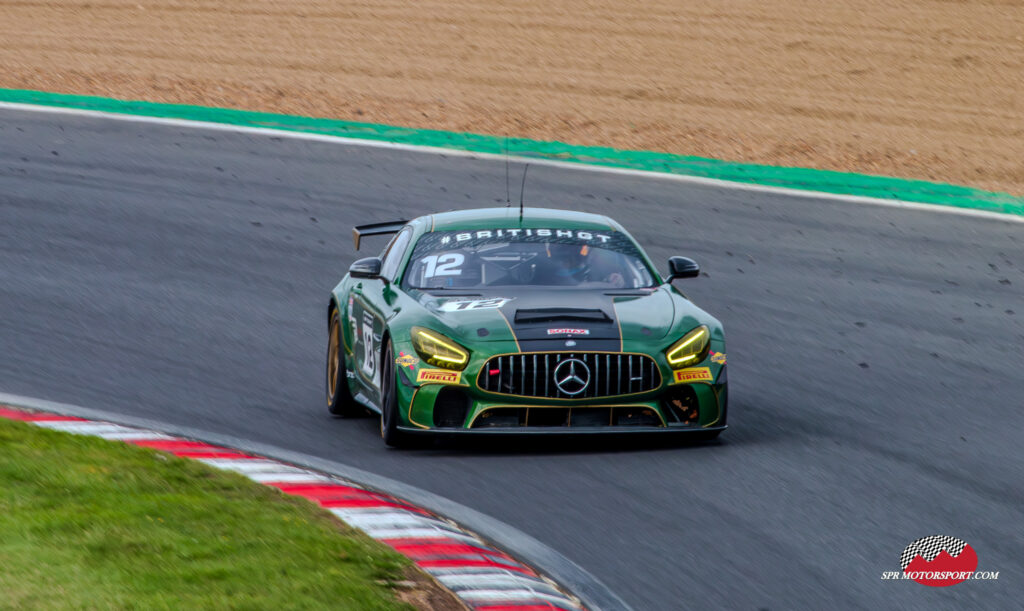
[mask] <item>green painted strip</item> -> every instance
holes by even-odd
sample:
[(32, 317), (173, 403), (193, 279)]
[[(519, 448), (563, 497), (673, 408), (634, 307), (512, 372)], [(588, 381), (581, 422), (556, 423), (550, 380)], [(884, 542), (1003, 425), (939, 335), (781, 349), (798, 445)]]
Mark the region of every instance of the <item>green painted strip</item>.
[[(608, 147), (578, 146), (563, 143), (510, 138), (508, 142), (509, 152), (516, 156), (703, 177), (744, 183), (867, 197), (944, 205), (1024, 216), (1024, 197), (949, 184), (831, 171), (737, 163), (697, 157), (645, 151), (620, 150)], [(504, 154), (505, 138), (478, 134), (407, 128), (376, 124), (209, 107), (168, 104), (22, 90), (0, 89), (0, 102), (32, 104), (154, 117), (180, 119), (312, 133), (333, 136), (456, 149), (481, 153)]]

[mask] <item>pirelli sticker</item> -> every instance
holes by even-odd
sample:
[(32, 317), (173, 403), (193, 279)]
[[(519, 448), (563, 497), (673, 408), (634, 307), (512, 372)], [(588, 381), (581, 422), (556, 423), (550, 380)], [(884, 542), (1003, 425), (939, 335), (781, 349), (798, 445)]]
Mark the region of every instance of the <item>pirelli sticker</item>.
[(461, 372), (438, 369), (421, 369), (418, 373), (416, 383), (459, 384), (461, 380)]
[(712, 382), (713, 378), (709, 368), (705, 367), (699, 367), (697, 368), (690, 368), (674, 371), (674, 383), (679, 384), (683, 383), (706, 382)]

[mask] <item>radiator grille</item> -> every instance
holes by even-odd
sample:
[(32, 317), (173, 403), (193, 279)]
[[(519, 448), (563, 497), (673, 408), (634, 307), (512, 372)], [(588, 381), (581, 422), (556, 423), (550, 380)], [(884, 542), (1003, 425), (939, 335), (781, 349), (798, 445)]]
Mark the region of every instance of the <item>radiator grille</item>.
[(478, 378), (478, 384), (481, 389), (494, 393), (533, 397), (569, 399), (584, 399), (641, 393), (658, 388), (661, 383), (661, 374), (654, 360), (647, 355), (620, 353), (566, 352), (562, 353), (525, 353), (495, 356), (487, 361)]

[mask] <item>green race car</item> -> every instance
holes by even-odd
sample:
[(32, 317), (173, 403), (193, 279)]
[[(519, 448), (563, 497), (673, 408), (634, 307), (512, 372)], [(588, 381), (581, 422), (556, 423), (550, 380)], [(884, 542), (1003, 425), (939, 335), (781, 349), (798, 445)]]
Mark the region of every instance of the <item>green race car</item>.
[(356, 249), (364, 236), (395, 234), (380, 256), (357, 260), (333, 291), (328, 308), (327, 401), (330, 414), (353, 417), (368, 408), (380, 414), (382, 436), (388, 445), (401, 445), (421, 433), (471, 434), (685, 432), (707, 439), (726, 429), (727, 389), (725, 343), (721, 324), (675, 289), (671, 280), (698, 276), (698, 264), (684, 257), (669, 258), (670, 277), (663, 279), (633, 238), (614, 219), (594, 214), (535, 208), (492, 208), (441, 213), (404, 221), (355, 227)]

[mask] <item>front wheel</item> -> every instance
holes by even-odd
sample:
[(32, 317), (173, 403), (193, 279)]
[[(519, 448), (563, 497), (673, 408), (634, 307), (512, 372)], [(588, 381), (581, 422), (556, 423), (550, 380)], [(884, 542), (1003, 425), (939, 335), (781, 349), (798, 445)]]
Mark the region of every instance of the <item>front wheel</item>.
[(393, 447), (404, 447), (409, 445), (409, 436), (398, 429), (399, 419), (400, 421), (397, 392), (397, 381), (394, 366), (394, 361), (392, 345), (389, 339), (385, 352), (381, 369), (381, 435), (386, 445)]
[(326, 392), (328, 411), (333, 415), (340, 417), (353, 417), (362, 413), (362, 409), (354, 400), (348, 387), (347, 372), (341, 339), (341, 329), (338, 311), (335, 307), (332, 311), (330, 324), (326, 370)]

